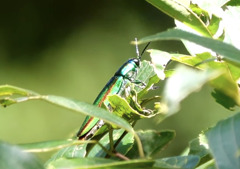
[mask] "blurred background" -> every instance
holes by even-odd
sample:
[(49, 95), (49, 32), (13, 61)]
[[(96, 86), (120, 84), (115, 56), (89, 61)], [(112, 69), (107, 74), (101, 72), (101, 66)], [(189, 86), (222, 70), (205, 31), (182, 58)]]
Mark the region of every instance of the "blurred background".
[[(6, 1), (2, 3), (0, 13), (0, 84), (9, 84), (28, 89), (44, 94), (50, 94), (73, 98), (86, 102), (92, 103), (99, 92), (119, 67), (128, 59), (136, 56), (135, 47), (129, 43), (136, 37), (140, 38), (163, 31), (174, 26), (174, 20), (144, 1), (134, 0), (118, 0), (112, 1), (108, 0), (80, 1), (76, 0), (62, 1), (53, 1), (49, 0), (35, 1), (26, 0), (24, 1)], [(31, 101), (0, 109), (0, 139), (15, 144), (68, 138), (71, 133), (78, 130), (85, 117), (41, 101)], [(182, 152), (190, 140), (196, 137), (204, 129), (215, 124), (217, 120), (221, 119), (231, 114), (215, 102), (210, 95), (211, 87), (205, 86), (201, 91), (193, 94), (183, 102), (181, 111), (159, 124), (156, 119), (142, 120), (136, 125), (136, 129), (169, 129), (176, 130), (178, 137), (158, 156), (170, 156), (177, 155)], [(170, 52), (188, 54), (181, 42), (171, 41), (153, 42), (149, 48), (156, 48)], [(49, 153), (37, 154), (43, 161), (49, 157)], [(144, 58), (149, 60), (149, 56), (145, 53)]]

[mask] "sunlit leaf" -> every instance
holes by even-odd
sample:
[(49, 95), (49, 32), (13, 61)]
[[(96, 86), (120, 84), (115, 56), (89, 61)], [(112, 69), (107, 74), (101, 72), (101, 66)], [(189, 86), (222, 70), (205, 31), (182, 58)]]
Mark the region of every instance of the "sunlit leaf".
[(156, 74), (150, 78), (145, 88), (138, 93), (137, 96), (138, 94), (138, 98), (140, 101), (142, 97), (146, 95), (149, 91), (150, 90), (151, 90), (155, 83), (156, 85), (159, 81), (160, 80), (158, 76)]
[(139, 40), (139, 43), (144, 43), (152, 41), (163, 40), (178, 40), (183, 39), (197, 44), (210, 49), (215, 52), (223, 56), (223, 60), (224, 59), (234, 62), (240, 63), (240, 50), (233, 46), (229, 44), (216, 40), (204, 37), (199, 36), (192, 33), (187, 32), (182, 30), (176, 29), (170, 29), (170, 30), (163, 32), (159, 33), (155, 35), (148, 36)]
[(13, 99), (8, 97), (6, 98), (0, 99), (0, 105), (4, 107), (6, 107), (13, 104), (17, 103), (16, 99)]
[(218, 61), (217, 62), (216, 57), (211, 56), (211, 54), (207, 52), (199, 54), (195, 55), (197, 56), (193, 56), (178, 54), (172, 54), (171, 53), (172, 57), (171, 59), (180, 63), (186, 64), (186, 65), (201, 69), (211, 68), (214, 69), (225, 69), (226, 73), (227, 71), (231, 77), (232, 80), (236, 82), (240, 77), (240, 70), (239, 66), (233, 65), (233, 64), (222, 60)]
[(163, 94), (163, 103), (165, 103), (167, 107), (166, 107), (168, 114), (166, 115), (170, 115), (177, 112), (179, 110), (180, 106), (180, 102), (190, 94), (195, 91), (199, 90), (205, 83), (212, 79), (218, 77), (219, 73), (215, 71), (199, 71), (185, 67), (181, 66), (179, 66), (176, 70), (175, 74), (170, 78), (167, 81)]
[(200, 8), (204, 9), (209, 12), (214, 12), (210, 10), (212, 10), (216, 8), (220, 8), (229, 1), (231, 0), (210, 0), (212, 1), (206, 0), (197, 1), (199, 0), (193, 0), (193, 3), (198, 5)]
[(238, 35), (239, 35), (240, 25), (239, 16), (240, 18), (240, 7), (238, 6), (228, 6), (225, 10), (223, 14), (222, 22), (224, 27), (225, 32), (225, 36), (224, 41), (233, 45), (239, 49), (240, 49), (240, 39)]
[(220, 22), (221, 20), (222, 19), (216, 16), (217, 15), (212, 15), (212, 17), (208, 26), (208, 30), (212, 33), (210, 34), (214, 34), (212, 35), (216, 34), (217, 30), (218, 32)]
[(215, 79), (211, 81), (211, 84), (215, 89), (212, 95), (216, 100), (219, 103), (230, 110), (234, 110), (235, 105), (240, 105), (240, 96), (239, 89), (237, 84), (232, 78), (232, 76), (228, 70), (229, 69), (225, 70), (223, 74)]
[[(14, 86), (8, 85), (1, 85), (0, 88), (0, 96), (3, 96), (0, 99), (0, 105), (4, 107), (20, 102), (27, 100), (28, 100), (28, 97), (34, 96), (38, 96), (38, 94), (32, 91), (25, 89)], [(26, 97), (17, 97), (18, 96), (28, 96)], [(12, 96), (14, 96), (12, 95), (16, 96), (13, 98), (9, 97)]]
[[(148, 61), (144, 61), (146, 60), (142, 61), (139, 71), (137, 75), (136, 80), (146, 84), (149, 84), (149, 80), (152, 79), (150, 78), (156, 75), (156, 71), (155, 73), (154, 68), (152, 64)], [(144, 86), (144, 88), (143, 89), (137, 85), (135, 85), (135, 89), (138, 93), (139, 92), (142, 90), (146, 90), (150, 87), (152, 86)]]
[(172, 54), (172, 58), (170, 58), (174, 61), (178, 61), (176, 62), (182, 63), (189, 66), (197, 68), (202, 69), (206, 68), (205, 61), (208, 62), (209, 62), (209, 59), (213, 59), (213, 58), (210, 53), (206, 53), (208, 52), (204, 53), (195, 55), (197, 56), (193, 56), (178, 54)]
[(229, 2), (225, 5), (230, 6), (240, 6), (240, 1), (238, 0), (230, 0), (232, 1), (227, 1)]
[(206, 134), (211, 152), (215, 160), (217, 167), (217, 168), (221, 169), (236, 168), (240, 168), (240, 138), (240, 129), (239, 131), (240, 125), (240, 113), (238, 113), (225, 120), (223, 120), (217, 123), (218, 124), (206, 133)]
[(25, 89), (14, 86), (8, 85), (0, 85), (0, 96), (10, 96), (16, 94), (24, 96), (38, 95), (38, 94), (32, 91)]
[(108, 97), (108, 99), (113, 109), (113, 113), (120, 117), (124, 118), (125, 119), (130, 122), (131, 122), (138, 119), (143, 118), (149, 118), (154, 116), (154, 114), (145, 114), (144, 110), (139, 107), (138, 106), (138, 111), (132, 108), (127, 101), (118, 95), (112, 95)]
[(152, 50), (148, 50), (148, 51), (150, 54), (155, 71), (160, 79), (163, 80), (165, 79), (165, 75), (164, 71), (167, 64), (170, 60), (171, 59), (171, 55), (169, 53), (158, 50), (150, 49)]
[(166, 78), (170, 77), (174, 74), (175, 70), (173, 69), (169, 69), (164, 71)]
[(173, 18), (180, 21), (181, 22), (194, 29), (197, 30), (203, 35), (209, 37), (213, 36), (211, 34), (204, 23), (201, 20), (190, 8), (182, 4), (178, 1), (174, 0), (147, 0), (147, 1), (160, 10)]

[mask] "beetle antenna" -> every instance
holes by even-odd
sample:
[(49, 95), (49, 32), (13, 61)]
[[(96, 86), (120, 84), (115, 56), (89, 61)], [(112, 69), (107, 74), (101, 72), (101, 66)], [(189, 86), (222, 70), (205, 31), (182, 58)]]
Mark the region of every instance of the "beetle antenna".
[(137, 39), (138, 38), (135, 38), (136, 50), (137, 57), (140, 59), (141, 57), (139, 54), (138, 44)]
[(136, 49), (136, 53), (138, 58), (141, 59), (142, 56), (150, 44), (152, 42), (148, 42), (148, 43), (144, 48), (141, 53), (141, 55), (139, 54), (138, 43), (137, 38), (135, 38)]
[(152, 42), (148, 42), (148, 43), (142, 51), (140, 56), (142, 56), (150, 44)]

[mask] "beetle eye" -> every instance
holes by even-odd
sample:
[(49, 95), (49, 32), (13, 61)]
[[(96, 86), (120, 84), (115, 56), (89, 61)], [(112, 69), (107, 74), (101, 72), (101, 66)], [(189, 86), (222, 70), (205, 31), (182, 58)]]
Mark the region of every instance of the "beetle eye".
[(140, 65), (140, 60), (136, 58), (136, 59), (133, 60), (135, 64), (139, 67)]

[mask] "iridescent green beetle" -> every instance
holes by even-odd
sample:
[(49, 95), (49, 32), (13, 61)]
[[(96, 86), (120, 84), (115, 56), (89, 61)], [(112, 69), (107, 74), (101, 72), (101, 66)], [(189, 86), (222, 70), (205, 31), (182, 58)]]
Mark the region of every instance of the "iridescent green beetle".
[[(102, 107), (103, 102), (104, 103), (106, 107), (110, 107), (109, 103), (106, 96), (110, 95), (119, 94), (117, 95), (123, 96), (125, 92), (126, 86), (129, 86), (130, 83), (142, 83), (136, 81), (136, 77), (141, 63), (141, 56), (138, 51), (138, 47), (136, 45), (136, 49), (138, 57), (130, 59), (122, 65), (114, 75), (105, 86), (94, 101), (93, 105), (97, 105), (98, 107)], [(87, 140), (92, 138), (92, 137), (96, 132), (96, 131), (104, 125), (104, 123), (101, 119), (93, 117), (87, 116), (84, 121), (80, 129), (77, 134), (78, 139), (81, 140)], [(143, 53), (149, 44), (147, 44), (142, 53)]]

